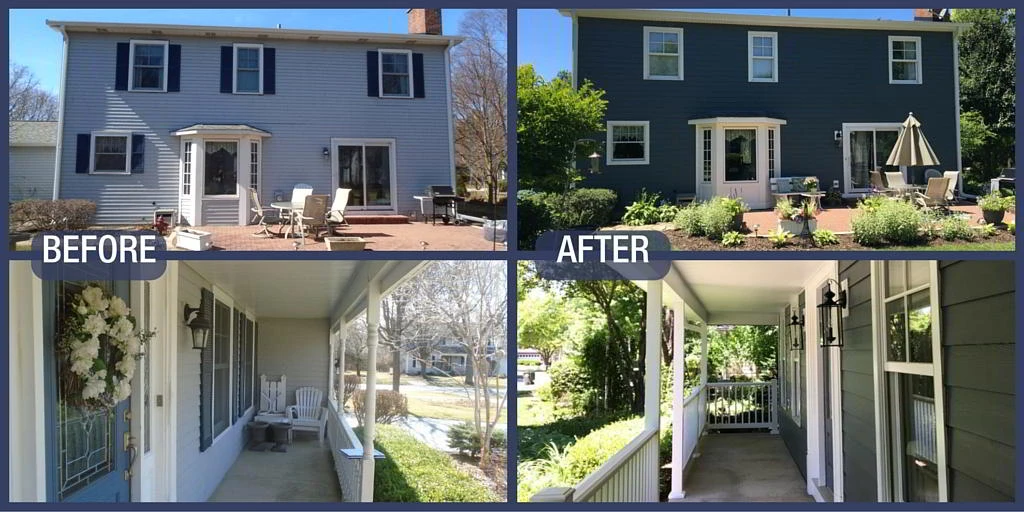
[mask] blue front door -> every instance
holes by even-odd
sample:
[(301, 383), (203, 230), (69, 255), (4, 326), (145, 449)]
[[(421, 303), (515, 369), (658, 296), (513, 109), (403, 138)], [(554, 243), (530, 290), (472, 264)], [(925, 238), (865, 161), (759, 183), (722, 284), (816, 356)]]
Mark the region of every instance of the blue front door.
[[(84, 283), (58, 281), (44, 283), (44, 338), (48, 344), (47, 373), (47, 403), (46, 411), (48, 466), (48, 501), (73, 502), (115, 502), (130, 501), (130, 486), (128, 440), (130, 398), (124, 401), (111, 410), (88, 410), (68, 404), (64, 398), (58, 380), (63, 362), (56, 352), (58, 332), (69, 303), (84, 287)], [(105, 282), (101, 285), (128, 301), (128, 283)]]

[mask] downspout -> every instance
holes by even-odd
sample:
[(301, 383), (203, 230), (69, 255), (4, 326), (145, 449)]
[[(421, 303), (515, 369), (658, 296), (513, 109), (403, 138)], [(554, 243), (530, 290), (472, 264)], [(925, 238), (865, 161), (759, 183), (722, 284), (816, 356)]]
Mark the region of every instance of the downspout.
[(962, 171), (962, 156), (961, 133), (960, 87), (959, 70), (960, 59), (959, 56), (959, 38), (962, 28), (957, 26), (953, 33), (953, 56), (954, 64), (953, 69), (954, 75), (956, 130), (956, 151), (957, 159), (956, 164), (959, 178), (957, 186), (960, 195), (964, 195), (963, 188), (963, 184), (965, 180)]
[(66, 99), (66, 91), (68, 62), (69, 38), (64, 25), (60, 25), (58, 29), (63, 38), (63, 46), (62, 67), (60, 87), (60, 92), (57, 133), (57, 139), (55, 149), (54, 178), (52, 197), (53, 201), (59, 199), (61, 184), (61, 164), (63, 149), (64, 123)]
[(578, 21), (576, 9), (571, 9), (572, 31), (572, 78), (573, 90), (577, 89), (578, 81), (578, 56), (577, 46), (578, 42)]
[(450, 56), (451, 50), (454, 46), (454, 41), (450, 39), (444, 53), (444, 58), (446, 71), (445, 80), (447, 96), (447, 117), (448, 121), (449, 153), (451, 184), (453, 190), (457, 190), (455, 155), (454, 142), (454, 118), (451, 83), (451, 60)]

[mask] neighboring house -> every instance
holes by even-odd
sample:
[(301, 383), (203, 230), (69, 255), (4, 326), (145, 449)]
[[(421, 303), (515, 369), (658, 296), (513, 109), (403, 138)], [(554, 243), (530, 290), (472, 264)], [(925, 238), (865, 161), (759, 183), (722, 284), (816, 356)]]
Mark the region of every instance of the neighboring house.
[[(929, 9), (915, 21), (894, 21), (763, 16), (673, 11), (611, 9), (562, 9), (561, 13), (573, 19), (573, 78), (578, 84), (587, 79), (606, 92), (606, 133), (593, 135), (603, 144), (604, 161), (599, 173), (586, 175), (585, 186), (610, 188), (618, 192), (620, 204), (630, 204), (641, 189), (657, 192), (669, 201), (720, 196), (742, 197), (752, 208), (772, 208), (772, 178), (818, 176), (823, 191), (836, 187), (844, 196), (858, 196), (871, 191), (869, 172), (878, 167), (898, 171), (884, 165), (908, 112), (914, 112), (944, 169), (960, 169), (957, 33), (964, 25), (934, 20)], [(924, 168), (901, 169), (912, 182), (922, 183)]]
[[(472, 363), (468, 356), (468, 351), (466, 345), (450, 340), (442, 340), (441, 342), (422, 346), (430, 346), (429, 363), (423, 360), (422, 349), (408, 348), (402, 352), (402, 372), (408, 375), (422, 375), (425, 371), (429, 374), (448, 375), (465, 375)], [(490, 374), (504, 376), (506, 372), (507, 364), (504, 353), (496, 351), (492, 345), (488, 351), (493, 354)]]
[[(742, 501), (901, 502), (905, 501), (1008, 502), (1016, 501), (1016, 371), (1015, 270), (1013, 261), (676, 261), (663, 280), (636, 283), (647, 290), (647, 311), (673, 310), (673, 322), (672, 455), (672, 501), (707, 500), (709, 496), (741, 497)], [(645, 333), (645, 427), (636, 439), (575, 487), (543, 490), (533, 501), (658, 501), (661, 347), (663, 322), (648, 321)], [(707, 331), (719, 325), (779, 325), (779, 380), (767, 382), (712, 382), (707, 376)], [(700, 358), (700, 382), (684, 382), (683, 361), (693, 355)], [(683, 340), (696, 335), (703, 340), (695, 354), (684, 353)], [(763, 429), (764, 434), (714, 433), (735, 429)], [(732, 451), (700, 448), (710, 443), (742, 447)], [(840, 306), (825, 308), (829, 291)], [(629, 478), (606, 478), (621, 474), (636, 475)]]
[[(345, 501), (372, 501), (373, 487), (373, 457), (363, 457), (362, 443), (340, 412), (334, 391), (340, 371), (331, 365), (349, 323), (364, 314), (370, 319), (368, 357), (377, 350), (376, 335), (381, 296), (416, 275), (425, 264), (411, 261), (307, 262), (299, 266), (267, 261), (168, 262), (163, 276), (151, 281), (97, 281), (103, 288), (128, 301), (140, 329), (155, 330), (155, 337), (146, 345), (132, 382), (131, 395), (113, 410), (87, 410), (67, 404), (59, 375), (65, 374), (68, 361), (55, 355), (56, 340), (66, 306), (83, 288), (82, 282), (42, 281), (34, 275), (27, 260), (10, 264), (9, 456), (10, 460), (9, 499), (15, 502), (146, 501), (201, 502), (210, 499), (249, 442), (248, 424), (261, 402), (260, 375), (276, 380), (285, 374), (287, 405), (295, 404), (295, 389), (306, 386), (323, 390), (327, 419), (327, 440), (318, 453), (313, 438), (294, 436), (310, 448), (291, 450), (263, 460), (308, 467), (310, 452), (332, 463), (316, 463), (319, 479), (308, 485), (329, 485), (336, 480)], [(224, 489), (217, 493), (233, 492), (237, 502), (254, 499), (286, 499), (295, 491), (294, 480), (283, 479), (277, 486)], [(206, 348), (194, 349), (194, 336), (183, 315), (184, 306), (197, 307), (212, 325)], [(277, 471), (272, 462), (259, 471)], [(367, 377), (375, 380), (376, 369), (368, 369)], [(278, 279), (254, 278), (274, 274)]]
[(9, 202), (25, 199), (50, 199), (53, 193), (53, 173), (57, 140), (57, 121), (12, 121), (9, 125)]
[(441, 35), (440, 9), (410, 9), (408, 34), (283, 29), (50, 21), (46, 24), (64, 35), (65, 49), (56, 197), (96, 200), (98, 224), (128, 224), (151, 219), (154, 209), (176, 209), (182, 223), (193, 225), (245, 225), (252, 217), (248, 188), (256, 189), (264, 206), (275, 200), (288, 199), (295, 184), (310, 184), (318, 194), (334, 194), (336, 188), (351, 188), (348, 214), (408, 214), (419, 209), (418, 195), (431, 185), (454, 185), (449, 50), (463, 38)]

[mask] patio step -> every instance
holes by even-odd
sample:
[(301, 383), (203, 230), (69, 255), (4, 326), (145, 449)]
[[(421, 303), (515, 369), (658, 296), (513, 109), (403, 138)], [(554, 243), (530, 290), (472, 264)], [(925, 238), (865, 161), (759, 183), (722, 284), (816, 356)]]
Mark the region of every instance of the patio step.
[(360, 215), (350, 214), (346, 216), (347, 223), (354, 225), (357, 224), (361, 225), (370, 224), (406, 224), (410, 222), (409, 216), (393, 214), (372, 214)]

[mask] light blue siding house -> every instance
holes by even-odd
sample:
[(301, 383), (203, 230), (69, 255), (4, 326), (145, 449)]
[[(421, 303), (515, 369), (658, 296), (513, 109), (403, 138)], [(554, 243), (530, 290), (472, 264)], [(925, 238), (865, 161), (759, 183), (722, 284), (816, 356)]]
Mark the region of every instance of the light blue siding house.
[(191, 225), (243, 225), (251, 219), (248, 188), (257, 189), (262, 204), (289, 197), (296, 183), (312, 184), (315, 193), (332, 195), (338, 187), (352, 189), (348, 213), (409, 214), (420, 209), (414, 197), (431, 185), (455, 185), (448, 53), (462, 38), (441, 35), (439, 11), (427, 16), (410, 9), (410, 34), (196, 26), (47, 21), (48, 25), (63, 35), (65, 44), (55, 197), (96, 200), (98, 224), (134, 224), (151, 220), (154, 210), (174, 209), (180, 222)]
[(52, 121), (14, 121), (9, 124), (9, 201), (49, 198), (53, 190), (53, 184), (57, 123)]

